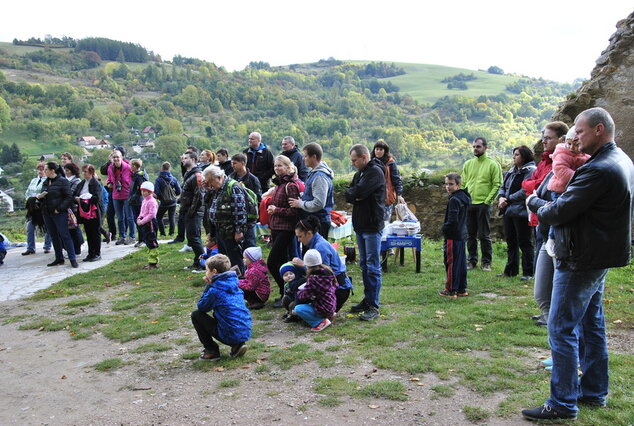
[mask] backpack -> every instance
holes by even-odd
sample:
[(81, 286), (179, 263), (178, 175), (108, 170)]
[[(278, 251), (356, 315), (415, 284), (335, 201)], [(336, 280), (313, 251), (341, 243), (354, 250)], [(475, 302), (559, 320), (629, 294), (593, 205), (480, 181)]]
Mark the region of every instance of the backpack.
[(171, 204), (175, 201), (177, 196), (172, 184), (171, 179), (169, 180), (171, 181), (166, 181), (164, 186), (161, 188), (161, 192), (159, 195), (161, 202), (167, 204)]
[(259, 218), (259, 214), (258, 209), (259, 203), (256, 194), (252, 190), (232, 179), (231, 179), (227, 186), (227, 193), (231, 198), (232, 188), (237, 183), (243, 192), (245, 200), (247, 213), (247, 224), (252, 225), (256, 223)]

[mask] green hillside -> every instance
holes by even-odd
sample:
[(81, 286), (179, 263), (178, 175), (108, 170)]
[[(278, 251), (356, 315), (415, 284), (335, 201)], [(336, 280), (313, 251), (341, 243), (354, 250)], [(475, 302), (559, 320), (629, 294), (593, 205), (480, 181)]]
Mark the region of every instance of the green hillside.
[[(517, 81), (520, 77), (508, 75), (498, 75), (485, 72), (437, 65), (402, 63), (395, 63), (405, 70), (406, 74), (385, 79), (398, 86), (402, 93), (406, 93), (419, 102), (433, 103), (441, 97), (458, 95), (472, 97), (499, 95), (504, 92), (507, 85)], [(445, 78), (460, 74), (475, 74), (476, 80), (467, 82), (468, 90), (447, 89), (447, 83), (440, 83)]]

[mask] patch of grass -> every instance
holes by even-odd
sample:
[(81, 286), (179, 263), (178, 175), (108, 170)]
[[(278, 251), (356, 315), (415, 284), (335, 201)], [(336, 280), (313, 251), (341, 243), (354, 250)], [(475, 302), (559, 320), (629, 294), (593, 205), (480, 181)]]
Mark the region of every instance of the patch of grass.
[(342, 404), (343, 402), (341, 399), (335, 396), (326, 396), (326, 397), (319, 399), (318, 402), (321, 405), (327, 407), (336, 407)]
[(182, 359), (189, 360), (197, 360), (200, 356), (200, 352), (187, 352), (189, 353), (182, 354), (181, 357)]
[(285, 370), (289, 369), (291, 366), (300, 364), (311, 358), (309, 353), (310, 345), (302, 343), (300, 344), (296, 344), (290, 347), (281, 349), (275, 349), (271, 354), (269, 358), (270, 362), (279, 367), (280, 369)]
[(119, 368), (123, 365), (123, 361), (121, 359), (117, 358), (110, 358), (112, 359), (107, 359), (100, 362), (92, 366), (98, 371), (109, 371), (114, 369)]
[(240, 385), (240, 380), (238, 379), (224, 379), (219, 382), (218, 385), (219, 388), (227, 388), (236, 387)]
[(153, 342), (141, 345), (129, 351), (132, 353), (139, 353), (158, 352), (162, 352), (170, 350), (172, 346), (168, 345), (159, 343)]
[(446, 398), (452, 397), (455, 393), (455, 389), (451, 386), (447, 385), (436, 385), (431, 387), (431, 389), (434, 393), (432, 397), (432, 399), (437, 399), (441, 397)]
[(93, 306), (97, 305), (101, 302), (99, 298), (94, 297), (90, 297), (88, 298), (80, 298), (73, 300), (69, 301), (66, 305), (66, 306), (71, 307), (76, 307)]
[(255, 373), (259, 374), (266, 373), (270, 371), (270, 367), (266, 364), (260, 364), (254, 369)]
[(334, 376), (336, 377), (322, 378), (316, 378), (313, 390), (317, 393), (335, 397), (340, 396), (352, 395), (356, 390), (358, 386), (358, 382), (344, 377)]
[(5, 325), (21, 322), (31, 317), (31, 315), (27, 315), (26, 314), (22, 315), (18, 315), (12, 316), (3, 320), (2, 324)]
[(463, 410), (466, 419), (473, 423), (477, 423), (482, 422), (486, 420), (490, 417), (491, 413), (487, 410), (483, 408), (479, 407), (469, 406), (464, 406)]
[(333, 367), (336, 362), (336, 358), (334, 355), (325, 353), (322, 351), (318, 350), (311, 353), (311, 355), (315, 360), (318, 364), (320, 368), (326, 368)]
[(357, 392), (357, 394), (366, 397), (371, 397), (399, 401), (406, 401), (408, 398), (405, 385), (400, 382), (392, 380), (385, 380), (369, 384)]

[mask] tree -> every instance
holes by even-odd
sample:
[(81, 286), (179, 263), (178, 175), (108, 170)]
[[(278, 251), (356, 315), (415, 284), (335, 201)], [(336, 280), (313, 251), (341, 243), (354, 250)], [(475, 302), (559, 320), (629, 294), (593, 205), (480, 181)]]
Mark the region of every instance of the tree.
[(10, 122), (11, 117), (10, 116), (10, 109), (8, 105), (5, 100), (1, 97), (0, 98), (0, 133), (2, 133), (8, 126)]
[(500, 75), (504, 74), (504, 73), (503, 69), (497, 66), (490, 66), (487, 71), (488, 73), (492, 74), (496, 74)]
[(182, 153), (186, 150), (187, 146), (185, 137), (180, 135), (166, 135), (156, 138), (156, 150), (162, 160), (172, 162), (170, 163), (176, 164)]

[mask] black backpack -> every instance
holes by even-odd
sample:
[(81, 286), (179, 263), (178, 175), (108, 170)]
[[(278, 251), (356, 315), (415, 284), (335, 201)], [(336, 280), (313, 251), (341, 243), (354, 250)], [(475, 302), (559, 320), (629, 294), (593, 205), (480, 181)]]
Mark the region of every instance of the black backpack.
[(170, 180), (165, 182), (167, 183), (162, 187), (161, 192), (159, 195), (161, 202), (166, 204), (170, 204), (174, 202), (175, 202), (177, 196), (172, 184), (171, 179)]

